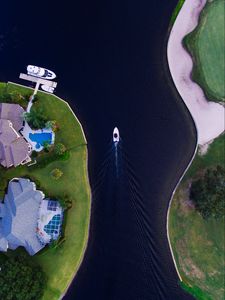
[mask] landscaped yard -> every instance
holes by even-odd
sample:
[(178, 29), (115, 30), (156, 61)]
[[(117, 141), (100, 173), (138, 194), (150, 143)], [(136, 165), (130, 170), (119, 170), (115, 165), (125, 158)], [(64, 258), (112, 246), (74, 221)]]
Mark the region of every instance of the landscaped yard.
[(200, 22), (196, 29), (185, 38), (185, 44), (189, 51), (192, 55), (194, 63), (194, 67), (192, 76), (194, 80), (202, 86), (208, 98), (214, 101), (225, 101), (225, 67), (224, 69), (225, 61), (224, 53), (225, 51), (225, 38), (224, 15), (224, 10), (225, 0), (214, 0), (212, 1), (208, 1), (201, 14)]
[(170, 211), (169, 227), (171, 243), (179, 271), (183, 280), (183, 286), (199, 299), (204, 300), (210, 299), (213, 300), (224, 300), (224, 286), (225, 272), (224, 268), (225, 258), (225, 242), (224, 238), (225, 228), (225, 224), (224, 219), (220, 220), (211, 219), (205, 220), (196, 211), (192, 203), (189, 199), (189, 189), (191, 181), (200, 176), (206, 168), (218, 165), (224, 165), (225, 161), (224, 153), (225, 135), (218, 137), (210, 146), (207, 153), (203, 156), (197, 155), (192, 164), (192, 165), (175, 194)]
[[(72, 207), (66, 212), (64, 220), (65, 225), (65, 241), (56, 248), (47, 247), (38, 254), (33, 257), (42, 267), (48, 277), (47, 287), (42, 300), (58, 300), (61, 294), (65, 291), (78, 267), (84, 253), (87, 242), (90, 216), (90, 190), (87, 173), (87, 146), (80, 126), (78, 122), (67, 105), (54, 96), (38, 92), (38, 101), (33, 106), (42, 106), (49, 120), (55, 120), (59, 126), (59, 131), (56, 132), (56, 139), (55, 143), (63, 143), (66, 147), (69, 154), (66, 159), (50, 160), (43, 164), (38, 164), (52, 154), (46, 153), (37, 158), (37, 164), (30, 167), (26, 165), (15, 168), (5, 169), (0, 166), (0, 177), (2, 183), (0, 187), (0, 197), (2, 197), (8, 181), (14, 177), (29, 177), (37, 183), (38, 188), (44, 191), (46, 195), (55, 198), (61, 198), (66, 197), (72, 200)], [(7, 92), (16, 91), (23, 95), (29, 93), (29, 89), (8, 83)], [(64, 174), (57, 180), (51, 176), (51, 171), (56, 168), (60, 169)], [(6, 85), (1, 83), (0, 86), (0, 100)], [(17, 104), (25, 99), (18, 99)]]

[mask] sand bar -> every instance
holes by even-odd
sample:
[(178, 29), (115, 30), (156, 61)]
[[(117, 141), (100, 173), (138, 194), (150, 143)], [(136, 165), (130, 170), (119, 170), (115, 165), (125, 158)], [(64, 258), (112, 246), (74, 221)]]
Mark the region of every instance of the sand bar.
[(198, 145), (204, 145), (218, 136), (224, 131), (225, 125), (225, 110), (224, 106), (218, 103), (208, 101), (199, 85), (192, 81), (190, 76), (193, 67), (193, 63), (191, 57), (182, 45), (182, 40), (189, 32), (193, 31), (198, 24), (199, 16), (206, 3), (206, 0), (186, 0), (180, 11), (171, 31), (170, 36), (168, 41), (167, 52), (168, 61), (171, 74), (176, 87), (178, 91), (189, 110), (195, 122), (198, 134)]

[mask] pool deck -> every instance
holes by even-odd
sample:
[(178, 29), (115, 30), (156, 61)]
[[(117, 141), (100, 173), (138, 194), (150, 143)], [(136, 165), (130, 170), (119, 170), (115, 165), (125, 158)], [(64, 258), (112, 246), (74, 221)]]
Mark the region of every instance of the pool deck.
[[(42, 151), (44, 147), (42, 146), (41, 145), (38, 149), (37, 147), (36, 149), (37, 143), (36, 141), (32, 141), (29, 136), (30, 134), (51, 133), (52, 135), (51, 145), (52, 144), (54, 144), (55, 138), (55, 133), (51, 130), (53, 129), (42, 128), (44, 129), (35, 130), (31, 129), (31, 128), (25, 120), (25, 124), (24, 126), (20, 132), (27, 141), (31, 144), (32, 148), (32, 150), (38, 152)], [(26, 111), (28, 113), (29, 113), (33, 104), (34, 94), (30, 97), (30, 98)]]
[(44, 128), (44, 129), (35, 130), (31, 129), (27, 122), (25, 122), (25, 125), (21, 131), (20, 131), (21, 133), (24, 137), (31, 145), (33, 150), (37, 152), (38, 152), (42, 151), (44, 147), (42, 146), (39, 147), (41, 148), (36, 148), (37, 142), (31, 140), (29, 136), (32, 132), (32, 134), (43, 133), (51, 133), (52, 135), (52, 139), (51, 144), (54, 144), (55, 138), (55, 133), (51, 130), (53, 129), (48, 129)]
[(48, 207), (48, 202), (53, 200), (48, 199), (44, 199), (41, 204), (40, 206), (38, 220), (38, 234), (41, 241), (46, 244), (47, 242), (48, 244), (51, 240), (51, 236), (46, 232), (45, 227), (46, 226), (48, 225), (55, 215), (60, 215), (60, 221), (58, 222), (61, 228), (63, 217), (63, 210), (61, 206), (59, 204), (57, 207), (55, 211), (50, 210), (46, 207)]

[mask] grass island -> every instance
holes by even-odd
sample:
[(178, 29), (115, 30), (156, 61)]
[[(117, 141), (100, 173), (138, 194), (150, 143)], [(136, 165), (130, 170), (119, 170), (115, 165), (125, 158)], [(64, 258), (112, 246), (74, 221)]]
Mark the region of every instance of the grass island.
[[(58, 300), (66, 290), (78, 269), (83, 257), (86, 247), (88, 238), (91, 202), (90, 200), (91, 196), (87, 170), (87, 143), (81, 125), (67, 103), (63, 100), (55, 96), (39, 91), (37, 94), (37, 101), (35, 101), (31, 109), (41, 109), (48, 120), (53, 120), (57, 125), (57, 129), (55, 132), (55, 145), (63, 145), (66, 150), (64, 155), (57, 155), (50, 149), (36, 153), (31, 156), (35, 164), (26, 164), (15, 167), (5, 168), (0, 165), (0, 199), (3, 199), (9, 182), (13, 178), (27, 178), (36, 183), (37, 188), (53, 199), (59, 199), (64, 203), (70, 203), (64, 212), (64, 218), (62, 232), (62, 236), (58, 243), (46, 247), (30, 258), (42, 268), (47, 278), (44, 293), (41, 300)], [(18, 104), (26, 110), (30, 96), (33, 92), (32, 89), (12, 83), (0, 83), (0, 103), (6, 102)], [(25, 249), (19, 248), (13, 251), (9, 249), (6, 253), (0, 252), (0, 261), (4, 260), (4, 257), (9, 257), (14, 256), (16, 252), (23, 252)], [(6, 97), (10, 95), (10, 99)]]

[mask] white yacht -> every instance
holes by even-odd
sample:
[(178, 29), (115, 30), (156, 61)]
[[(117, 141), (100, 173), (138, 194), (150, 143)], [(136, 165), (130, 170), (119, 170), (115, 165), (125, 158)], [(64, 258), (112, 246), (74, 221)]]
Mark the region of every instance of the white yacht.
[(32, 65), (28, 65), (27, 68), (27, 74), (33, 76), (51, 80), (55, 78), (56, 78), (56, 74), (53, 72), (47, 69), (40, 67)]
[(120, 138), (119, 131), (117, 127), (115, 127), (113, 131), (113, 142), (117, 144), (120, 140)]

